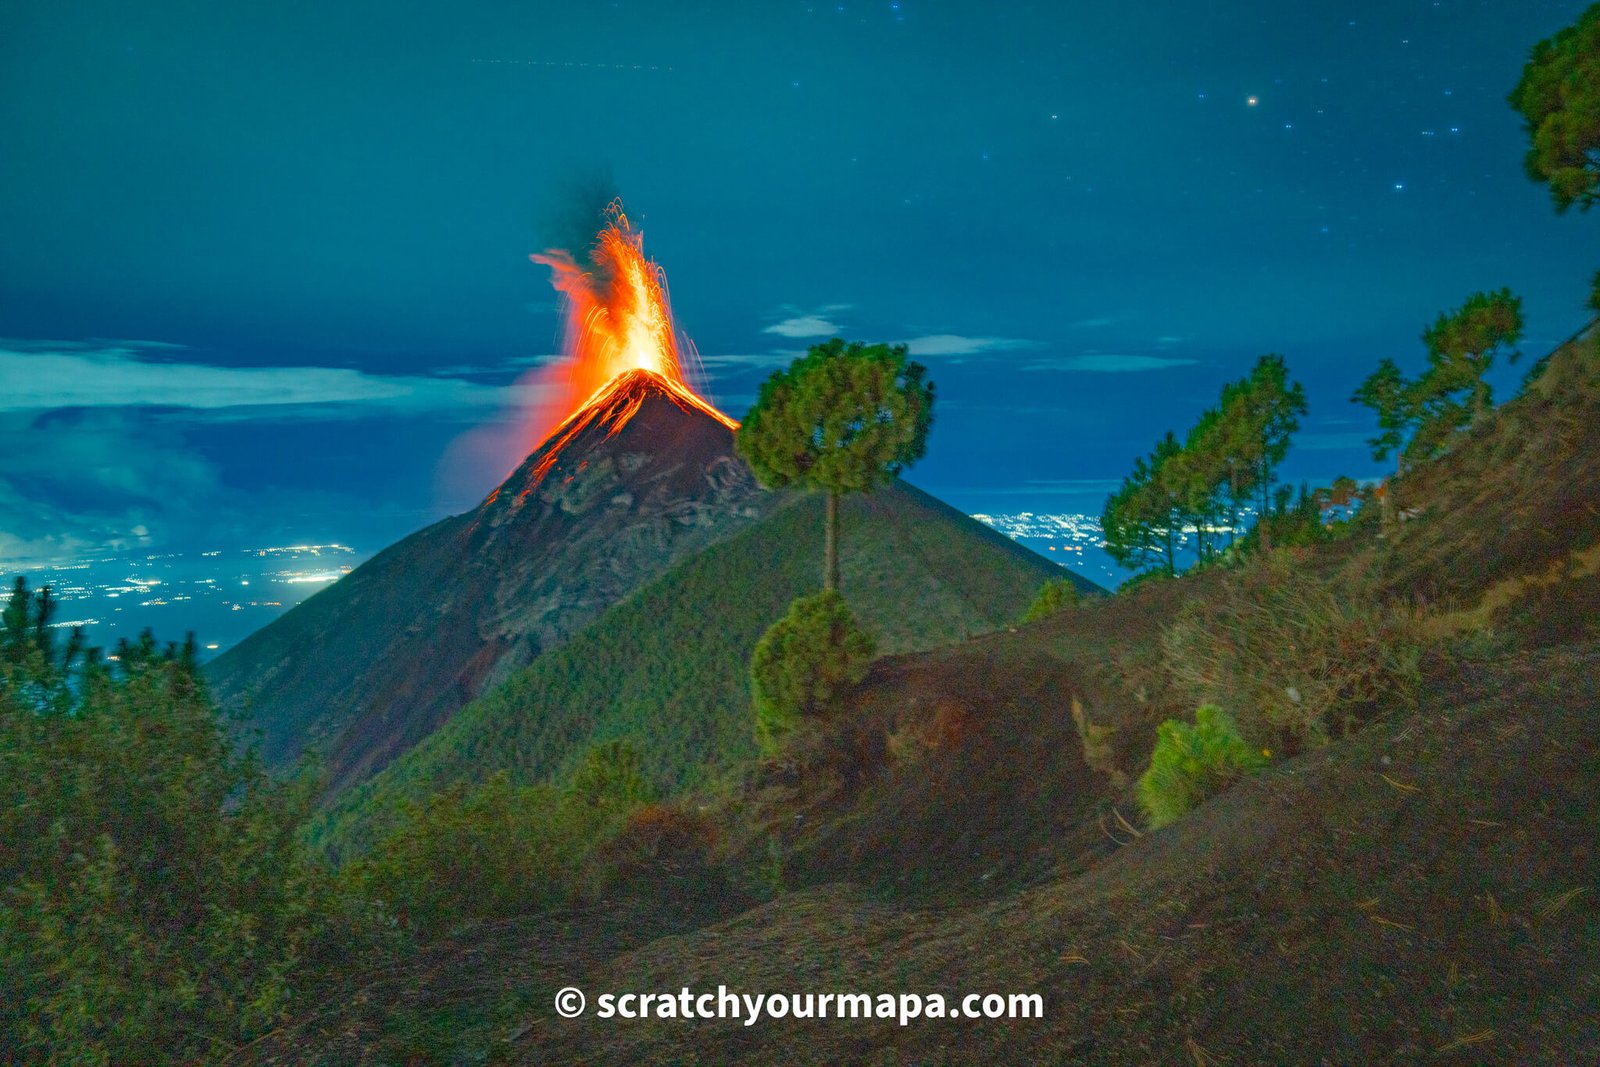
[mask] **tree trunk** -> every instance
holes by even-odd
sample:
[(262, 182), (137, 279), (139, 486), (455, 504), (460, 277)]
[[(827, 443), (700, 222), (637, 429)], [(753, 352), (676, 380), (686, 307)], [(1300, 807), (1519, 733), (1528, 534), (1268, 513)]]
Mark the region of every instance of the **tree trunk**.
[(828, 490), (826, 500), (824, 563), (824, 590), (838, 590), (840, 584), (838, 543), (839, 535), (839, 503), (840, 495), (837, 490)]
[(1267, 475), (1267, 468), (1264, 462), (1261, 470), (1262, 496), (1262, 507), (1258, 519), (1258, 537), (1259, 547), (1262, 554), (1270, 553), (1272, 547), (1270, 530), (1268, 521), (1271, 511), (1271, 485)]

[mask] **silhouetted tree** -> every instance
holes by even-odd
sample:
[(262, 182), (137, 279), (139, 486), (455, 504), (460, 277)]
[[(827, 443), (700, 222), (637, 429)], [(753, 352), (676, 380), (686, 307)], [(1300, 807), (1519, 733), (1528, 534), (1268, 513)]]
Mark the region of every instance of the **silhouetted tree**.
[[(1408, 380), (1393, 360), (1385, 358), (1352, 394), (1351, 401), (1374, 409), (1380, 432), (1368, 440), (1374, 460), (1384, 460), (1392, 451), (1396, 460), (1396, 475), (1444, 451), (1455, 434), (1492, 408), (1492, 394), (1486, 376), (1499, 352), (1520, 340), (1523, 328), (1520, 298), (1505, 290), (1472, 294), (1459, 309), (1442, 313), (1421, 337), (1428, 350), (1428, 367), (1416, 380)], [(1383, 498), (1386, 518), (1394, 507), (1391, 485)], [(1509, 357), (1514, 361), (1520, 354), (1512, 350)]]
[(1102, 530), (1108, 554), (1124, 566), (1140, 567), (1156, 562), (1168, 576), (1176, 574), (1176, 553), (1182, 525), (1182, 504), (1185, 478), (1176, 466), (1184, 449), (1170, 430), (1158, 443), (1150, 457), (1137, 460), (1134, 470), (1108, 499), (1102, 518)]
[(870, 491), (924, 455), (932, 417), (934, 385), (924, 380), (925, 368), (906, 359), (906, 346), (847, 344), (838, 338), (812, 347), (807, 354), (768, 378), (736, 435), (736, 446), (766, 488), (777, 488), (794, 483), (826, 493), (824, 589), (839, 588), (839, 500), (843, 493)]
[(1378, 417), (1379, 433), (1367, 441), (1375, 461), (1382, 461), (1393, 452), (1396, 462), (1396, 474), (1403, 473), (1406, 441), (1415, 429), (1419, 416), (1411, 384), (1407, 382), (1398, 366), (1392, 359), (1384, 358), (1373, 373), (1364, 380), (1351, 397), (1351, 401), (1372, 408)]
[(1509, 96), (1510, 105), (1522, 115), (1530, 144), (1524, 163), (1529, 177), (1549, 186), (1557, 212), (1564, 212), (1576, 203), (1585, 211), (1600, 199), (1600, 3), (1586, 10), (1573, 25), (1534, 46), (1518, 83)]
[[(1289, 380), (1287, 365), (1282, 356), (1271, 353), (1260, 358), (1238, 391), (1236, 428), (1229, 445), (1251, 473), (1250, 480), (1261, 502), (1260, 519), (1271, 516), (1277, 468), (1286, 456), (1292, 436), (1299, 428), (1299, 419), (1308, 409), (1303, 385)], [(1261, 548), (1271, 549), (1269, 527), (1262, 530)]]
[[(1469, 421), (1482, 416), (1492, 407), (1492, 395), (1486, 376), (1502, 348), (1513, 346), (1522, 338), (1523, 322), (1520, 299), (1504, 288), (1499, 291), (1474, 293), (1459, 309), (1441, 315), (1422, 337), (1428, 350), (1429, 366), (1420, 384), (1422, 402), (1426, 404), (1437, 395), (1457, 398)], [(1514, 361), (1521, 354), (1512, 350), (1509, 358)]]

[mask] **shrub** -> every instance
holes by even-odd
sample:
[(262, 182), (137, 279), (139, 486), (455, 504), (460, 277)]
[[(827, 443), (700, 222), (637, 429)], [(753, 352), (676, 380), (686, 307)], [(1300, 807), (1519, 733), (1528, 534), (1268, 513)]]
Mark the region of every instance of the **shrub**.
[(857, 627), (844, 599), (836, 590), (825, 590), (821, 593), (795, 600), (784, 617), (772, 625), (756, 644), (751, 663), (751, 681), (756, 714), (756, 736), (765, 751), (772, 754), (805, 717), (818, 715), (828, 709), (841, 691), (864, 678), (876, 645), (871, 636)]
[(269, 1031), (291, 1012), (317, 999), (379, 944), (360, 904), (336, 894), (332, 876), (308, 854), (298, 835), (313, 794), (309, 782), (279, 783), (268, 777), (252, 754), (233, 748), (227, 723), (206, 695), (189, 646), (160, 648), (150, 635), (118, 647), (116, 660), (71, 662), (82, 649), (76, 636), (64, 657), (54, 648), (48, 627), (50, 601), (20, 583), (0, 626), (0, 1049), (22, 1062), (79, 1063), (208, 1062)]
[(1336, 589), (1330, 582), (1294, 568), (1282, 552), (1253, 560), (1227, 575), (1213, 595), (1191, 599), (1162, 635), (1163, 662), (1178, 692), (1196, 703), (1214, 703), (1232, 710), (1244, 735), (1257, 744), (1289, 750), (1324, 742), (1334, 728), (1348, 732), (1385, 699), (1410, 700), (1419, 679), (1420, 631), (1415, 616)]
[(627, 738), (597, 743), (589, 748), (567, 785), (566, 794), (574, 800), (598, 809), (615, 810), (630, 810), (655, 799), (658, 792), (645, 773), (643, 754), (634, 742)]
[(1092, 770), (1108, 777), (1115, 788), (1119, 789), (1127, 784), (1127, 776), (1117, 764), (1114, 740), (1117, 731), (1116, 727), (1090, 721), (1080, 697), (1073, 695), (1070, 704), (1071, 714), (1080, 739), (1085, 764)]
[(1080, 593), (1076, 586), (1069, 578), (1061, 577), (1047, 580), (1041, 587), (1022, 619), (1022, 623), (1032, 623), (1052, 616), (1065, 609), (1076, 606), (1080, 600)]
[(1228, 787), (1236, 778), (1265, 766), (1266, 756), (1241, 738), (1232, 719), (1215, 705), (1203, 705), (1196, 710), (1194, 726), (1170, 718), (1160, 725), (1150, 767), (1138, 781), (1138, 800), (1152, 829), (1167, 824), (1205, 800)]
[(345, 877), (364, 894), (383, 901), (404, 925), (426, 937), (439, 935), (462, 923), (537, 912), (568, 904), (581, 894), (581, 870), (591, 850), (611, 837), (629, 811), (620, 805), (600, 806), (575, 793), (565, 794), (547, 785), (514, 786), (503, 771), (472, 788), (460, 783), (421, 802), (408, 801), (393, 828), (378, 840), (369, 855), (346, 866)]

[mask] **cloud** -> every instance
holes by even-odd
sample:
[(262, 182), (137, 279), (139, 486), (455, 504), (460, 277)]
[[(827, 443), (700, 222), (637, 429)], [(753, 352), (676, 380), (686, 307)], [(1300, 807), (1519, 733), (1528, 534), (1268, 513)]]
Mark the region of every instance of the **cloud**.
[(853, 305), (846, 303), (835, 303), (808, 310), (786, 305), (778, 309), (778, 315), (786, 316), (772, 325), (764, 328), (762, 332), (794, 339), (840, 336), (844, 329), (833, 321), (832, 317), (843, 311), (851, 309)]
[(1037, 342), (1018, 339), (990, 337), (973, 337), (951, 334), (934, 334), (909, 339), (898, 342), (907, 345), (911, 355), (928, 357), (945, 356), (963, 356), (990, 352), (1034, 348), (1039, 346)]
[(67, 408), (175, 408), (214, 413), (234, 412), (255, 418), (311, 415), (333, 419), (383, 413), (464, 410), (480, 413), (511, 400), (507, 389), (453, 378), (374, 374), (350, 368), (309, 366), (229, 367), (173, 360), (167, 351), (158, 362), (140, 357), (140, 348), (150, 344), (90, 347), (80, 343), (0, 342), (0, 377), (9, 385), (0, 395), (0, 411), (33, 412)]
[(830, 337), (841, 333), (841, 327), (820, 315), (810, 314), (786, 319), (765, 328), (762, 332), (792, 338)]
[(223, 491), (214, 465), (184, 446), (175, 432), (123, 411), (93, 409), (32, 415), (0, 413), (0, 559), (63, 557), (97, 551), (118, 551), (153, 545), (151, 528), (176, 517), (183, 526), (211, 521)]
[(1072, 325), (1078, 328), (1096, 328), (1109, 326), (1114, 324), (1117, 320), (1111, 317), (1096, 317), (1076, 321)]
[(806, 354), (804, 349), (776, 349), (767, 352), (759, 353), (735, 353), (708, 355), (703, 353), (699, 354), (699, 363), (708, 368), (730, 368), (747, 367), (756, 368), (785, 366), (797, 358)]
[(1087, 354), (1032, 360), (1019, 369), (1031, 371), (1042, 371), (1046, 370), (1103, 373), (1133, 373), (1160, 370), (1178, 366), (1196, 364), (1196, 359), (1130, 354), (1091, 353)]

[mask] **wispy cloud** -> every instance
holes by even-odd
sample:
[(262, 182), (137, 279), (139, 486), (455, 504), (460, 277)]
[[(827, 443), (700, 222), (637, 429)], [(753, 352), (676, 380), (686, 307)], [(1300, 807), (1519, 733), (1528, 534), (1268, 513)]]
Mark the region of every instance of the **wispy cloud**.
[(1058, 371), (1104, 373), (1133, 373), (1153, 371), (1197, 363), (1195, 359), (1137, 354), (1090, 353), (1071, 356), (1053, 357), (1031, 360), (1019, 369), (1031, 371)]
[(559, 354), (541, 354), (510, 357), (496, 362), (477, 364), (448, 364), (428, 368), (427, 375), (434, 377), (492, 377), (516, 374), (531, 368), (542, 366), (562, 358)]
[(0, 411), (35, 412), (66, 408), (161, 407), (216, 413), (249, 411), (262, 418), (314, 413), (319, 417), (353, 417), (381, 413), (492, 409), (514, 399), (514, 390), (447, 377), (374, 374), (350, 368), (309, 366), (265, 367), (227, 367), (176, 360), (169, 345), (156, 360), (141, 357), (141, 346), (111, 345), (97, 348), (78, 343), (50, 344), (42, 342), (6, 343), (0, 346), (0, 378), (9, 384), (0, 394)]
[(851, 304), (830, 304), (808, 311), (790, 306), (780, 308), (778, 314), (786, 316), (779, 321), (764, 328), (762, 332), (795, 339), (837, 336), (843, 332), (842, 327), (832, 320), (838, 313), (852, 308)]
[(840, 326), (820, 315), (804, 315), (786, 319), (765, 328), (762, 332), (790, 338), (804, 338), (832, 336), (840, 332)]
[(75, 412), (26, 414), (0, 412), (0, 559), (50, 558), (103, 549), (119, 550), (152, 544), (152, 528), (163, 525), (160, 519), (182, 513), (186, 526), (208, 517), (200, 513), (216, 509), (223, 492), (214, 465), (186, 447), (172, 429), (150, 424), (127, 413), (108, 410), (80, 410)]
[(733, 368), (746, 367), (755, 368), (784, 366), (806, 353), (804, 349), (776, 349), (767, 352), (751, 353), (699, 354), (699, 361), (707, 368)]
[(934, 357), (968, 356), (982, 353), (1034, 348), (1039, 347), (1037, 342), (1022, 339), (991, 337), (977, 337), (952, 334), (933, 334), (908, 339), (898, 342), (907, 345), (910, 354), (917, 356)]

